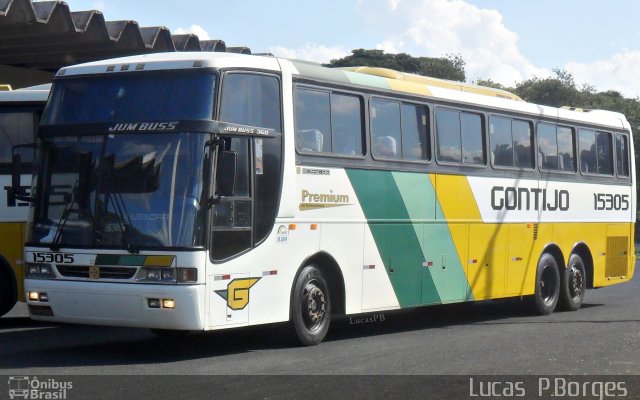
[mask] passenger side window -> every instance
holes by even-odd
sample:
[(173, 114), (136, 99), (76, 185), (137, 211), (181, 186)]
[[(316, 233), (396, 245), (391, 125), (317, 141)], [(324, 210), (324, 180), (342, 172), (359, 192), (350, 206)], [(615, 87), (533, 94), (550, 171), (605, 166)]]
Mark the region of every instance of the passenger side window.
[(618, 177), (628, 177), (629, 175), (628, 141), (628, 137), (621, 134), (616, 134), (616, 169)]
[(527, 121), (495, 116), (490, 116), (490, 140), (491, 144), (493, 165), (498, 166), (532, 169), (534, 167), (532, 154), (533, 142), (533, 138), (531, 122)]
[(579, 133), (580, 164), (581, 168), (581, 172), (590, 174), (613, 175), (613, 162), (612, 141), (611, 134), (607, 132), (603, 132), (587, 129), (581, 129)]
[(574, 130), (571, 128), (545, 123), (539, 123), (537, 128), (538, 150), (538, 159), (540, 168), (545, 170), (556, 171), (575, 172)]
[(371, 100), (371, 109), (370, 111), (371, 119), (372, 153), (375, 158), (401, 158), (401, 127), (400, 106), (399, 102), (376, 99)]
[(437, 109), (436, 114), (437, 160), (441, 162), (448, 162), (459, 163), (467, 165), (482, 165), (486, 164), (486, 159), (484, 151), (484, 137), (482, 117), (480, 114), (470, 113), (446, 109)]
[(428, 160), (430, 156), (428, 128), (427, 122), (428, 110), (423, 106), (382, 99), (372, 99), (370, 113), (371, 119), (372, 150), (374, 158), (389, 158), (409, 160)]
[(295, 126), (296, 138), (296, 148), (299, 152), (308, 153), (330, 153), (355, 156), (363, 154), (363, 145), (362, 98), (358, 96), (313, 89), (295, 87), (294, 92)]

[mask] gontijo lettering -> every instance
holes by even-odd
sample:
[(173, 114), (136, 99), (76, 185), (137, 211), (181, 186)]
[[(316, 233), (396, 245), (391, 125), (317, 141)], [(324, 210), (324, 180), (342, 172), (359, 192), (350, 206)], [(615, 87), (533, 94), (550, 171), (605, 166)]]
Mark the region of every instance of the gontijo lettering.
[(570, 200), (570, 196), (568, 190), (557, 190), (549, 191), (545, 189), (519, 187), (521, 188), (512, 187), (494, 186), (491, 190), (491, 207), (495, 210), (520, 210), (565, 211), (569, 210)]

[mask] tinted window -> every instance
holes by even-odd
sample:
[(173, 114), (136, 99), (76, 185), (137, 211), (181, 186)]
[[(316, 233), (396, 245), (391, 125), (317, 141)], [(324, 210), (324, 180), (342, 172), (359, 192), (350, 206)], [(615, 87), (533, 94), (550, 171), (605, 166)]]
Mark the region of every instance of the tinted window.
[(511, 127), (511, 120), (507, 118), (497, 117), (492, 116), (490, 119), (490, 140), (492, 152), (493, 164), (499, 166), (513, 166), (513, 153)]
[(613, 165), (612, 142), (612, 138), (610, 133), (602, 132), (597, 132), (596, 138), (597, 144), (598, 172), (599, 174), (608, 175), (613, 175)]
[(362, 133), (361, 100), (359, 97), (339, 94), (331, 94), (331, 115), (332, 137), (332, 149), (334, 153), (352, 155), (363, 155)]
[(616, 169), (618, 176), (623, 177), (628, 177), (629, 175), (628, 140), (627, 136), (618, 134), (616, 137)]
[(498, 166), (524, 168), (533, 169), (532, 145), (533, 139), (531, 123), (527, 121), (517, 120), (513, 120), (509, 118), (493, 116), (490, 119), (490, 136), (493, 164)]
[(363, 147), (362, 99), (357, 96), (303, 88), (295, 88), (294, 95), (296, 146), (297, 150), (303, 152), (319, 152), (349, 155), (363, 155)]
[(275, 77), (256, 74), (240, 74), (232, 73), (225, 75), (221, 95), (222, 100), (219, 119), (222, 121), (247, 125), (273, 129), (281, 133), (279, 80)]
[(542, 123), (538, 125), (537, 135), (538, 143), (538, 152), (539, 164), (541, 168), (546, 169), (554, 170), (558, 169), (557, 154), (557, 140), (556, 125), (542, 124)]
[(460, 131), (461, 130), (460, 117), (460, 113), (456, 111), (440, 109), (436, 111), (436, 124), (437, 146), (437, 158), (439, 161), (460, 163), (462, 159)]
[(581, 129), (579, 133), (580, 163), (582, 173), (609, 175), (613, 175), (613, 156), (612, 135), (607, 132), (602, 132), (586, 129)]
[(50, 98), (43, 117), (44, 125), (143, 121), (206, 120), (212, 118), (216, 75), (209, 73), (175, 73), (138, 72), (132, 73), (67, 78), (59, 79), (54, 82)]
[(330, 116), (330, 96), (328, 92), (315, 91), (303, 89), (296, 89), (294, 93), (296, 133), (296, 145), (298, 150), (305, 152), (329, 152), (331, 147), (330, 133), (331, 131), (330, 125), (331, 121)]
[(514, 150), (514, 165), (519, 168), (525, 168), (532, 169), (534, 166), (532, 153), (533, 147), (533, 135), (532, 126), (530, 122), (518, 120), (512, 120), (512, 130)]
[(558, 155), (559, 170), (575, 172), (576, 171), (575, 164), (575, 143), (573, 129), (566, 127), (558, 126), (557, 129)]
[(596, 141), (595, 138), (596, 132), (592, 130), (581, 129), (579, 132), (579, 143), (580, 165), (581, 172), (586, 173), (597, 173)]
[(402, 130), (402, 153), (404, 159), (413, 160), (426, 160), (430, 159), (430, 147), (428, 131), (428, 112), (425, 107), (416, 105), (402, 104), (401, 108)]
[(560, 126), (553, 124), (540, 123), (537, 128), (538, 150), (538, 156), (540, 168), (550, 170), (575, 172), (574, 133), (572, 128)]
[[(36, 125), (36, 118), (33, 112), (0, 112), (0, 163), (12, 163), (12, 147), (15, 145), (34, 142), (34, 132)], [(23, 162), (31, 162), (32, 160), (24, 158), (24, 156), (32, 152), (23, 153), (23, 158)]]
[(461, 128), (463, 164), (472, 164), (481, 165), (485, 164), (483, 140), (483, 136), (482, 119), (480, 115), (462, 112), (461, 115)]
[(401, 158), (401, 134), (400, 111), (400, 103), (396, 102), (377, 99), (371, 100), (371, 121), (372, 151), (374, 157), (393, 158)]
[(438, 141), (437, 157), (439, 161), (481, 165), (485, 164), (483, 124), (481, 115), (450, 110), (441, 109), (436, 111), (436, 133)]
[(393, 158), (409, 160), (427, 160), (429, 156), (429, 141), (427, 127), (427, 109), (423, 106), (408, 104), (390, 100), (375, 99), (371, 100), (371, 126), (373, 155), (377, 158)]

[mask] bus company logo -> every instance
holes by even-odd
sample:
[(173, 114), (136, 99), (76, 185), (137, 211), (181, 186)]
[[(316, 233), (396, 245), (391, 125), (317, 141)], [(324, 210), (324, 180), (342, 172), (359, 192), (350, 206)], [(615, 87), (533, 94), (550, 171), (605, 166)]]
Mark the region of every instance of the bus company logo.
[(286, 225), (280, 225), (278, 228), (276, 238), (276, 243), (279, 244), (287, 244), (288, 242), (289, 235), (289, 231)]
[(334, 194), (332, 190), (330, 193), (312, 193), (307, 190), (302, 190), (301, 195), (301, 202), (299, 206), (300, 211), (314, 210), (315, 209), (327, 208), (351, 205), (349, 196), (345, 194)]
[(221, 290), (214, 292), (227, 301), (227, 306), (231, 309), (236, 311), (244, 309), (249, 304), (250, 298), (250, 289), (262, 278), (242, 278), (238, 279), (235, 279), (227, 285), (227, 290)]
[(9, 391), (9, 398), (12, 400), (16, 399), (39, 400), (64, 400), (68, 398), (69, 391), (73, 389), (73, 383), (69, 381), (61, 381), (54, 379), (41, 380), (36, 377), (31, 378), (27, 376), (11, 376), (8, 381)]
[(122, 123), (118, 123), (108, 128), (108, 132), (128, 132), (151, 131), (173, 131), (178, 127), (179, 122), (175, 121), (176, 122), (148, 122)]

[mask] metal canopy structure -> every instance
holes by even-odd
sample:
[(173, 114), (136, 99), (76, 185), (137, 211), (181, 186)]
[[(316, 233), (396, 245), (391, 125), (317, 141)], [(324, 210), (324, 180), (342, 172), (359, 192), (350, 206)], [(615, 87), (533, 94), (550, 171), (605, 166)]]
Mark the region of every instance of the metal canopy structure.
[(169, 29), (163, 26), (149, 27), (140, 27), (135, 20), (107, 21), (101, 12), (96, 10), (71, 12), (67, 3), (61, 1), (0, 0), (0, 66), (6, 66), (10, 69), (0, 69), (0, 83), (12, 83), (2, 81), (11, 79), (5, 71), (31, 70), (52, 73), (64, 66), (114, 57), (159, 52), (192, 51), (236, 52), (250, 54), (250, 49), (243, 47), (226, 47), (225, 42), (221, 40), (200, 40), (197, 35), (189, 34), (172, 35)]

